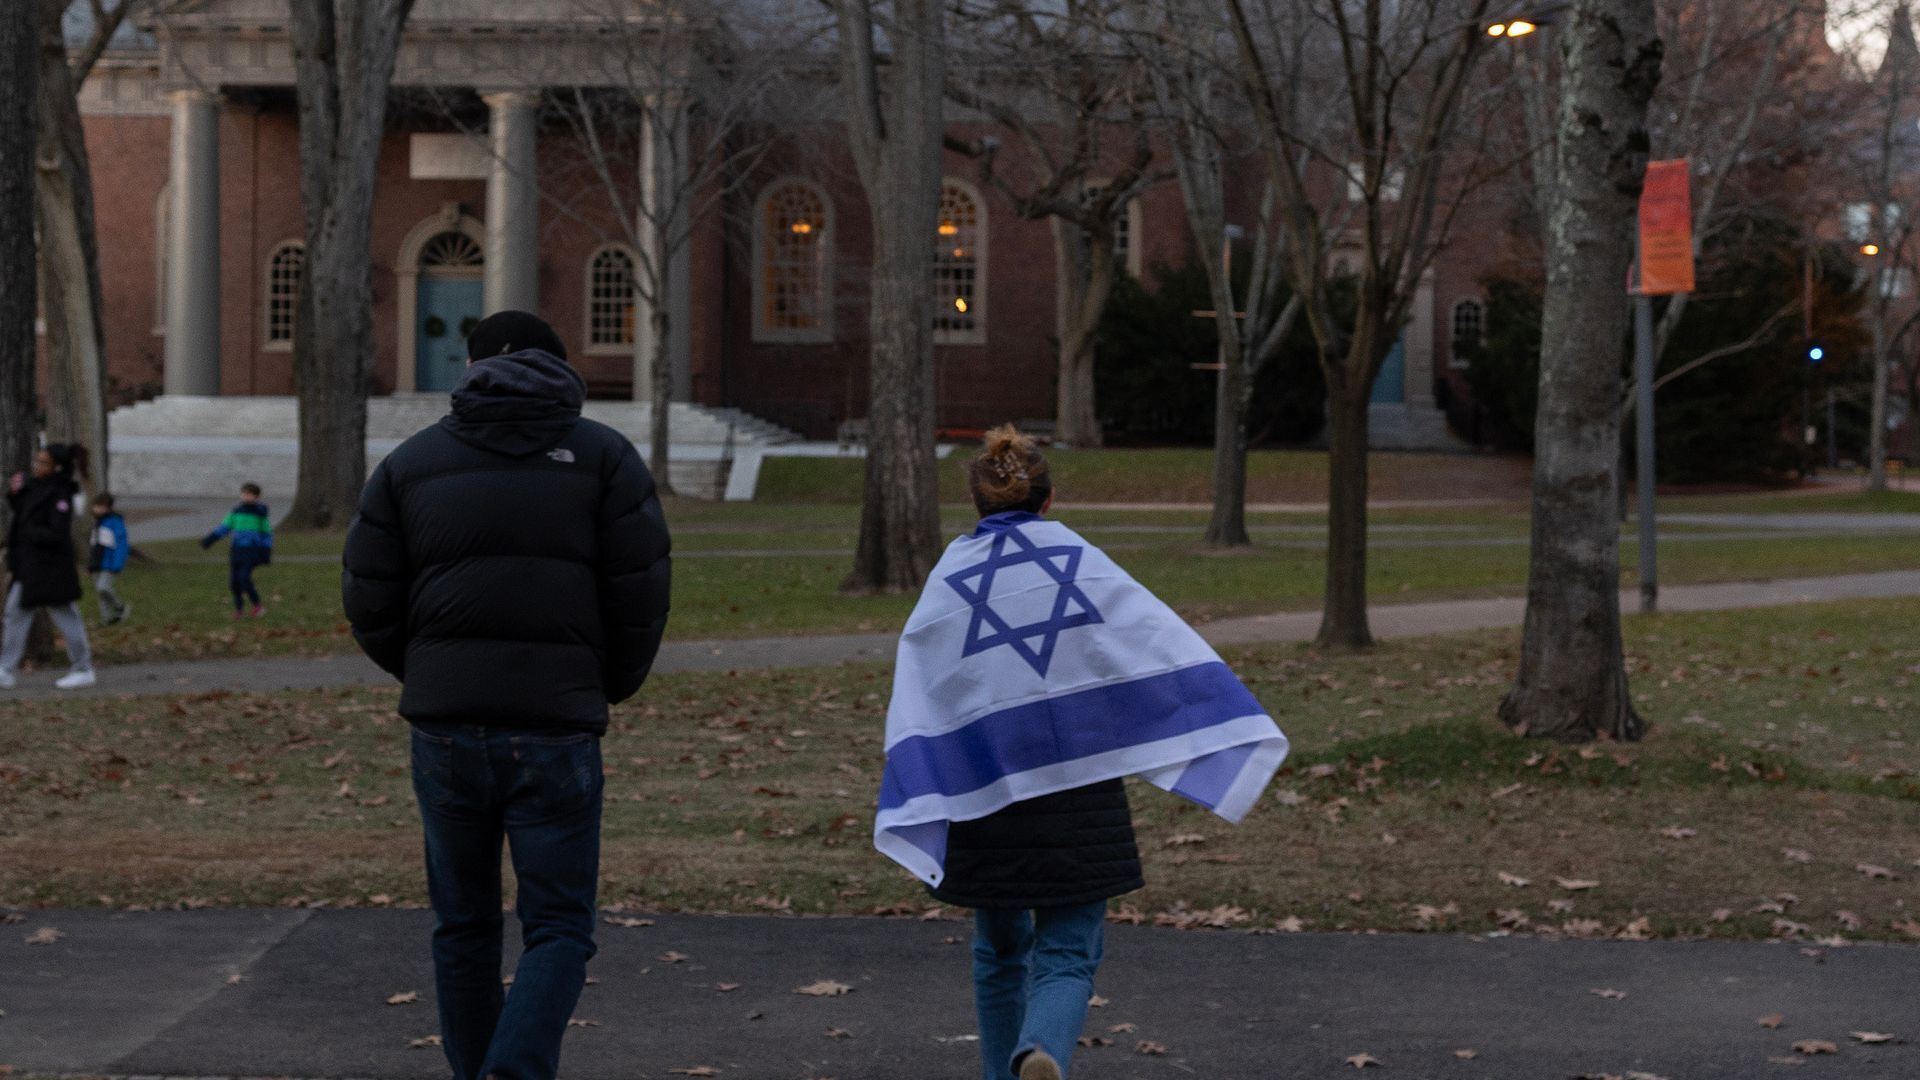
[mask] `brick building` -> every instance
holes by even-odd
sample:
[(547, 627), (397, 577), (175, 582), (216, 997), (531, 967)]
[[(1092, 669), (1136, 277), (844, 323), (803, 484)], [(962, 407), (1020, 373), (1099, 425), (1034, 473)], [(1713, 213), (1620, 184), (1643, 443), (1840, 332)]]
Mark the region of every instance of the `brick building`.
[[(645, 395), (650, 318), (629, 287), (635, 254), (587, 204), (579, 170), (556, 164), (569, 133), (541, 120), (542, 90), (594, 82), (606, 70), (601, 37), (569, 16), (565, 0), (418, 0), (394, 76), (396, 100), (454, 102), (446, 112), (395, 105), (383, 145), (373, 223), (376, 394), (400, 397), (444, 391), (460, 368), (462, 329), (491, 308), (535, 308), (558, 326), (598, 398)], [(168, 4), (113, 49), (84, 88), (83, 105), (97, 197), (111, 395), (116, 400), (290, 395), (293, 305), (304, 257), (293, 68), (285, 0), (187, 0)], [(767, 155), (733, 196), (699, 223), (675, 265), (669, 356), (675, 399), (701, 409), (737, 409), (817, 439), (866, 414), (868, 214), (837, 126), (823, 122)], [(973, 180), (974, 163), (949, 154), (935, 270), (940, 312), (936, 351), (939, 427), (978, 427), (1003, 419), (1051, 416), (1054, 397), (1054, 255), (1047, 222), (1025, 220)], [(1484, 315), (1471, 263), (1446, 257), (1424, 285), (1409, 327), (1376, 388), (1375, 426), (1383, 443), (1450, 444), (1433, 398), (1455, 334), (1478, 334)], [(1128, 269), (1185, 261), (1192, 246), (1176, 186), (1150, 188), (1128, 211), (1123, 238)], [(986, 130), (962, 115), (954, 134)]]

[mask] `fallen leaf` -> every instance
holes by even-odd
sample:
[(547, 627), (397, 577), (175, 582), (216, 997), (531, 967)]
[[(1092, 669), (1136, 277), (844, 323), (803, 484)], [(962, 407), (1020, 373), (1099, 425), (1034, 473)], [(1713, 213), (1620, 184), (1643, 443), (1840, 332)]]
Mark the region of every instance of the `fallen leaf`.
[(624, 928), (633, 928), (650, 927), (656, 925), (653, 919), (608, 915), (604, 920), (609, 925)]
[(1894, 1034), (1866, 1031), (1853, 1031), (1848, 1034), (1860, 1043), (1872, 1045), (1892, 1042), (1897, 1038)]
[(1118, 1024), (1112, 1025), (1107, 1028), (1108, 1033), (1113, 1034), (1131, 1033), (1137, 1030), (1137, 1025), (1132, 1022), (1123, 1022)]
[(718, 992), (727, 993), (736, 990), (742, 985), (738, 983), (716, 983), (713, 988)]
[(1800, 863), (1811, 863), (1813, 856), (1808, 850), (1794, 848), (1786, 848), (1782, 850), (1783, 857), (1788, 861)]
[(1165, 1045), (1148, 1040), (1141, 1040), (1136, 1043), (1134, 1050), (1136, 1054), (1151, 1056), (1161, 1056), (1167, 1053), (1168, 1049)]
[(1113, 1040), (1102, 1036), (1082, 1036), (1077, 1041), (1077, 1045), (1082, 1048), (1099, 1048), (1113, 1045)]
[(24, 938), (25, 944), (32, 946), (42, 946), (54, 944), (66, 936), (65, 932), (52, 927), (42, 927)]
[(1730, 919), (1733, 913), (1731, 908), (1716, 908), (1712, 914), (1712, 920), (1717, 923), (1725, 923)]
[(395, 1006), (416, 1003), (421, 999), (418, 991), (407, 991), (392, 994), (386, 1000), (386, 1005)]
[(852, 1037), (852, 1033), (848, 1030), (843, 1028), (834, 1027), (827, 1029), (824, 1033), (826, 1038), (837, 1039), (847, 1039)]
[(1838, 1048), (1835, 1043), (1825, 1040), (1809, 1039), (1793, 1042), (1792, 1049), (1797, 1053), (1809, 1056), (1824, 1054), (1837, 1054)]
[(1453, 1056), (1461, 1060), (1472, 1060), (1478, 1056), (1478, 1051), (1470, 1048), (1461, 1048), (1453, 1051)]
[(1835, 911), (1835, 917), (1845, 930), (1859, 930), (1863, 924), (1862, 918), (1856, 913), (1845, 910)]
[(570, 1018), (567, 1023), (570, 1028), (576, 1027), (581, 1028), (596, 1027), (601, 1026), (599, 1021), (594, 1019)]
[(1207, 842), (1207, 837), (1201, 834), (1192, 833), (1177, 834), (1168, 838), (1163, 845), (1170, 848), (1203, 844)]
[(1383, 1067), (1382, 1062), (1375, 1058), (1371, 1054), (1363, 1052), (1345, 1057), (1345, 1063), (1356, 1068), (1377, 1067)]
[(1761, 1026), (1770, 1030), (1777, 1029), (1783, 1025), (1785, 1018), (1783, 1014), (1775, 1013), (1758, 1018), (1757, 1023)]
[(1856, 865), (1855, 870), (1870, 879), (1898, 880), (1898, 876), (1895, 872), (1885, 867), (1862, 862)]
[(1497, 875), (1498, 880), (1505, 885), (1523, 889), (1531, 884), (1531, 880), (1505, 871), (1499, 871)]
[(442, 1046), (442, 1037), (438, 1035), (429, 1035), (423, 1037), (408, 1039), (408, 1049), (422, 1049), (437, 1048)]
[(683, 963), (691, 958), (688, 954), (681, 953), (675, 950), (670, 950), (656, 957), (661, 963), (674, 964)]
[(855, 987), (831, 980), (821, 980), (807, 985), (795, 988), (792, 993), (816, 997), (841, 996), (852, 992)]
[(1285, 933), (1298, 933), (1303, 931), (1306, 924), (1297, 916), (1288, 916), (1274, 922), (1274, 930)]
[(1097, 995), (1095, 995), (1090, 998), (1088, 1003), (1090, 1008), (1102, 1008), (1106, 1007), (1111, 1003), (1109, 998)]
[(1678, 826), (1668, 826), (1658, 830), (1659, 835), (1666, 838), (1676, 840), (1684, 840), (1693, 838), (1698, 835), (1697, 830)]
[(1627, 996), (1626, 992), (1610, 988), (1596, 988), (1589, 991), (1590, 993), (1601, 998), (1611, 1000), (1618, 1000), (1623, 999)]
[(1576, 879), (1557, 877), (1553, 879), (1556, 886), (1567, 891), (1583, 891), (1597, 888), (1600, 884), (1598, 880)]

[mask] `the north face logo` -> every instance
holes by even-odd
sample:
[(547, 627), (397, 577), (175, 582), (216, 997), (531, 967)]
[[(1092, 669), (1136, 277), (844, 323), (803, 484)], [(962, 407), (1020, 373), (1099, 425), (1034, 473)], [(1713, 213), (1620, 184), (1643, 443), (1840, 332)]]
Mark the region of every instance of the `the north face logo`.
[(561, 463), (574, 463), (576, 459), (574, 454), (570, 449), (562, 448), (556, 448), (549, 451), (546, 456), (551, 460)]

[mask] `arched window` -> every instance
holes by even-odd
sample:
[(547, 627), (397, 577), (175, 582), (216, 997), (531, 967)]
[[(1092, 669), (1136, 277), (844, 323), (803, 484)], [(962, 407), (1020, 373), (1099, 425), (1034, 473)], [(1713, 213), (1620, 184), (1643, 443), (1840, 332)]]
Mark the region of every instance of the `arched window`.
[(274, 248), (268, 259), (265, 316), (265, 345), (271, 350), (291, 349), (293, 341), (299, 296), (307, 253), (303, 241), (286, 241)]
[[(1135, 278), (1141, 277), (1143, 272), (1143, 251), (1140, 200), (1136, 197), (1127, 201), (1121, 213), (1114, 217), (1113, 233), (1116, 268)], [(1105, 187), (1105, 181), (1092, 181), (1083, 187), (1083, 199), (1090, 200)]]
[(617, 245), (606, 245), (595, 251), (587, 262), (587, 317), (586, 338), (589, 353), (620, 353), (631, 349), (636, 339), (636, 321), (635, 269), (633, 257), (626, 249)]
[(832, 277), (833, 225), (831, 204), (822, 189), (807, 181), (795, 178), (775, 181), (762, 192), (755, 217), (754, 242), (754, 338), (762, 342), (826, 343), (833, 339)]
[(933, 269), (935, 342), (942, 344), (983, 344), (986, 340), (986, 259), (988, 232), (983, 203), (975, 189), (961, 181), (950, 179), (943, 182), (936, 229)]
[(1462, 299), (1455, 304), (1452, 314), (1452, 366), (1467, 367), (1467, 354), (1482, 344), (1485, 331), (1485, 308), (1479, 301), (1472, 299)]

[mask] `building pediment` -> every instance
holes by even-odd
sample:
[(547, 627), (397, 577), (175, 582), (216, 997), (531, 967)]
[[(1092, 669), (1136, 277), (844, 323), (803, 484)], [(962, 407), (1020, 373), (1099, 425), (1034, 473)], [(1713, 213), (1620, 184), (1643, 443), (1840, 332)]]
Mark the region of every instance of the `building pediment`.
[[(417, 0), (396, 57), (395, 86), (520, 88), (630, 85), (635, 70), (659, 69), (659, 63), (635, 64), (636, 54), (655, 60), (670, 37), (683, 38), (700, 31), (679, 19), (668, 20), (647, 0)], [(160, 4), (145, 22), (159, 44), (161, 79), (168, 85), (209, 87), (292, 86), (295, 67), (289, 32), (290, 6), (287, 0), (174, 0)]]

